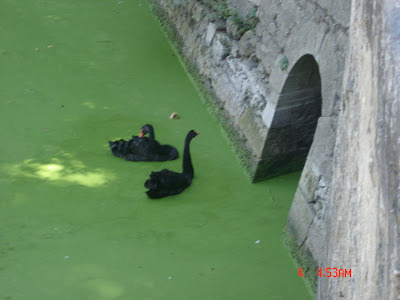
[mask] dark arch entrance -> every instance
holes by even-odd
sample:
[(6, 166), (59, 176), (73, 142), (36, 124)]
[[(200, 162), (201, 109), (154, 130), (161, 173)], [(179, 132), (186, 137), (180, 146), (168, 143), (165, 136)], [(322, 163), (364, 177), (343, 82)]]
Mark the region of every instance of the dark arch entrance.
[(288, 76), (280, 94), (274, 116), (266, 138), (260, 161), (256, 170), (254, 178), (255, 182), (296, 171), (302, 169), (312, 143), (318, 119), (321, 115), (321, 82), (318, 64), (312, 55), (303, 55), (296, 63), (293, 67)]

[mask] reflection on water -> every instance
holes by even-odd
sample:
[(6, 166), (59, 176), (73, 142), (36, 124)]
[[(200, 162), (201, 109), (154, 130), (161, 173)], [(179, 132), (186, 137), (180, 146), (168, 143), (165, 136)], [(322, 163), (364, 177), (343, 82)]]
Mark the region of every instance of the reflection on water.
[(74, 183), (88, 187), (99, 187), (114, 179), (116, 177), (111, 172), (98, 168), (91, 170), (83, 164), (84, 163), (76, 159), (70, 153), (63, 153), (60, 158), (53, 158), (46, 162), (40, 162), (35, 159), (28, 159), (19, 164), (14, 165), (9, 168), (9, 174), (14, 177), (27, 177), (56, 182)]

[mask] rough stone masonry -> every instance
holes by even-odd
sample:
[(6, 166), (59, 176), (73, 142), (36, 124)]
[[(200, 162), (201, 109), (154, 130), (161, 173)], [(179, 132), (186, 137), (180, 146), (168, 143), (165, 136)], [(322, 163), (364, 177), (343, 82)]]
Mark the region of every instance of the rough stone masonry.
[(399, 111), (400, 5), (395, 0), (335, 0), (247, 0), (207, 1), (185, 0), (151, 0), (152, 5), (190, 72), (200, 86), (215, 114), (222, 122), (252, 180), (257, 181), (302, 169), (302, 174), (288, 218), (286, 229), (288, 245), (301, 266), (306, 266), (306, 277), (316, 291), (316, 266), (321, 263), (326, 267), (352, 269), (352, 278), (336, 280), (324, 278), (321, 285), (322, 299), (399, 299), (400, 264), (399, 259), (399, 164), (400, 122)]

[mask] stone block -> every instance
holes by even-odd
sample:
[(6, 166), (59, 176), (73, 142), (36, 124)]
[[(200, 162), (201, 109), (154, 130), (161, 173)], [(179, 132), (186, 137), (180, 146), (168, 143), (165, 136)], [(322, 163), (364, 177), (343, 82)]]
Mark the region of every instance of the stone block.
[(242, 1), (244, 0), (227, 0), (227, 2), (228, 6), (234, 9), (238, 14), (241, 18), (245, 18), (251, 11), (255, 4), (254, 1), (256, 2), (260, 2), (260, 0)]
[(319, 186), (319, 179), (321, 175), (321, 173), (315, 170), (313, 164), (310, 160), (307, 160), (302, 172), (301, 177), (299, 181), (299, 185), (297, 191), (297, 193), (301, 193), (304, 200), (308, 203), (314, 202), (314, 196)]
[(236, 58), (239, 57), (239, 48), (238, 41), (234, 40), (232, 40), (231, 43), (231, 53), (230, 53), (232, 57)]
[(343, 26), (347, 27), (349, 24), (350, 19), (351, 1), (343, 0), (336, 1), (326, 0), (319, 0), (318, 2), (321, 7), (326, 11), (335, 12), (334, 16), (334, 20), (337, 24), (341, 24)]
[(295, 238), (298, 244), (298, 245), (302, 245), (306, 238), (314, 217), (315, 215), (309, 204), (307, 202), (303, 197), (302, 193), (298, 190), (295, 195), (293, 202), (288, 215), (287, 227), (290, 232)]
[[(257, 114), (257, 112), (252, 106), (248, 106), (244, 111), (240, 117), (239, 122), (239, 126), (246, 137), (247, 138), (247, 142), (251, 147), (253, 149), (253, 153), (260, 157), (265, 141), (265, 138), (262, 138), (263, 134), (262, 125), (260, 118)], [(258, 123), (256, 122), (257, 118), (259, 121)], [(253, 133), (257, 132), (257, 134)]]
[(265, 109), (263, 110), (262, 117), (263, 123), (264, 123), (266, 127), (270, 128), (273, 120), (274, 118), (276, 108), (278, 99), (278, 97), (277, 93), (273, 93), (273, 92), (269, 95), (268, 100)]
[(247, 31), (241, 38), (239, 42), (239, 53), (243, 56), (248, 57), (252, 55), (255, 51), (256, 39), (256, 37), (253, 31)]
[(226, 21), (221, 19), (219, 19), (215, 21), (215, 23), (217, 31), (226, 31)]
[(239, 28), (237, 24), (235, 23), (234, 18), (235, 17), (230, 16), (229, 18), (228, 16), (226, 23), (226, 27), (227, 33), (231, 35), (234, 39), (239, 40), (241, 36), (239, 32)]
[(333, 165), (333, 155), (335, 146), (336, 136), (336, 127), (337, 121), (335, 117), (319, 117), (318, 123), (314, 137), (313, 143), (311, 147), (308, 159), (312, 162), (316, 169), (318, 169), (320, 174), (323, 174), (324, 181), (329, 185), (332, 179)]
[(292, 66), (292, 61), (290, 56), (286, 55), (288, 57), (289, 61), (289, 65), (288, 69), (284, 70), (281, 70), (280, 65), (281, 53), (279, 53), (280, 49), (276, 48), (275, 49), (276, 53), (270, 53), (271, 57), (270, 57), (272, 64), (272, 68), (269, 80), (272, 88), (278, 91), (281, 91), (286, 81), (290, 69), (293, 65)]
[(324, 227), (322, 228), (315, 223), (315, 218), (314, 221), (310, 227), (308, 232), (307, 239), (304, 244), (304, 247), (313, 254), (313, 258), (317, 263), (324, 261), (325, 257), (326, 249), (326, 230)]
[(210, 46), (215, 34), (217, 28), (215, 24), (213, 23), (209, 23), (207, 28), (207, 32), (205, 38), (205, 44), (208, 48)]
[(230, 47), (230, 40), (227, 38), (226, 34), (218, 33), (214, 36), (214, 41), (212, 46), (213, 60), (217, 63), (221, 60), (227, 57), (230, 53), (231, 48)]
[(297, 25), (297, 20), (302, 18), (300, 17), (302, 13), (299, 8), (296, 4), (296, 1), (281, 1), (281, 7), (279, 11), (275, 20), (278, 29), (277, 31), (277, 35), (280, 40), (284, 40), (287, 36), (291, 34), (292, 29)]
[(273, 37), (277, 35), (278, 28), (276, 22), (273, 20), (272, 20), (268, 23), (267, 27), (267, 31), (270, 36), (274, 36)]

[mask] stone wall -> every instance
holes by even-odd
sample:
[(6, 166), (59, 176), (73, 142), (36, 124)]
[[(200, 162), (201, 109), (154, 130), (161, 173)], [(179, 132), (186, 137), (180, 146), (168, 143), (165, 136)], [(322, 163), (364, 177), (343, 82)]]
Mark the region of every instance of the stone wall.
[[(292, 0), (250, 1), (228, 0), (228, 8), (237, 11), (242, 20), (247, 20), (255, 10), (258, 22), (252, 30), (240, 32), (240, 23), (231, 15), (220, 17), (224, 11), (216, 11), (198, 1), (192, 0), (153, 0), (153, 7), (179, 51), (189, 70), (209, 97), (211, 103), (220, 116), (253, 181), (264, 179), (304, 168), (288, 221), (288, 233), (295, 242), (294, 253), (306, 252), (312, 261), (320, 261), (326, 248), (325, 237), (325, 209), (329, 196), (332, 177), (332, 167), (337, 117), (344, 71), (350, 7), (348, 1), (296, 1)], [(313, 274), (314, 283), (316, 274), (311, 268), (312, 262), (303, 262), (311, 265), (308, 274)]]
[(385, 0), (381, 1), (369, 1), (355, 0), (352, 4), (350, 43), (346, 66), (343, 95), (343, 100), (340, 107), (333, 171), (332, 194), (327, 207), (327, 248), (326, 257), (323, 261), (325, 266), (352, 269), (352, 278), (341, 280), (324, 278), (322, 282), (323, 299), (400, 299), (399, 220), (399, 208), (400, 192), (399, 188), (400, 148), (400, 6), (398, 1)]
[[(192, 75), (225, 127), (253, 182), (304, 168), (289, 214), (286, 230), (286, 240), (297, 260), (306, 270), (306, 276), (315, 290), (317, 284), (315, 267), (320, 263), (325, 267), (352, 269), (352, 279), (328, 280), (322, 280), (323, 299), (393, 299), (397, 298), (400, 267), (398, 252), (399, 147), (398, 73), (399, 45), (394, 42), (399, 34), (394, 31), (398, 8), (393, 0), (350, 1), (346, 0), (226, 0), (227, 6), (211, 7), (207, 1), (183, 0), (150, 0), (165, 29)], [(349, 33), (351, 43), (348, 51)]]
[[(215, 12), (200, 1), (190, 0), (152, 0), (153, 6), (165, 24), (172, 25), (172, 37), (177, 43), (177, 47), (193, 74), (212, 97), (212, 101), (228, 124), (230, 135), (253, 182), (302, 169), (314, 135), (315, 126), (320, 115), (325, 118), (335, 117), (339, 98), (338, 93), (341, 87), (347, 37), (347, 16), (349, 9), (348, 1), (343, 1), (340, 12), (335, 11), (337, 5), (333, 5), (328, 1), (315, 2), (309, 1), (244, 1), (232, 0), (228, 1), (228, 7), (241, 15), (242, 20), (248, 20), (253, 12), (259, 23), (250, 30), (244, 32), (234, 15), (222, 16), (222, 12)], [(300, 93), (302, 86), (285, 84), (288, 77), (297, 62), (305, 55), (311, 56), (299, 69), (307, 76), (317, 78), (320, 83), (316, 88), (306, 84)], [(313, 120), (304, 120), (298, 115), (314, 109)], [(313, 60), (315, 64), (309, 71), (306, 64)], [(304, 130), (304, 122), (311, 123), (308, 130)], [(288, 118), (286, 112), (296, 116), (295, 120)], [(286, 92), (286, 105), (280, 100)], [(282, 69), (282, 61), (287, 59), (288, 64)], [(297, 138), (300, 131), (306, 139)], [(286, 143), (282, 143), (282, 136), (288, 137)], [(298, 101), (288, 101), (297, 97)], [(319, 94), (313, 95), (317, 89)], [(318, 72), (325, 75), (320, 77)]]

